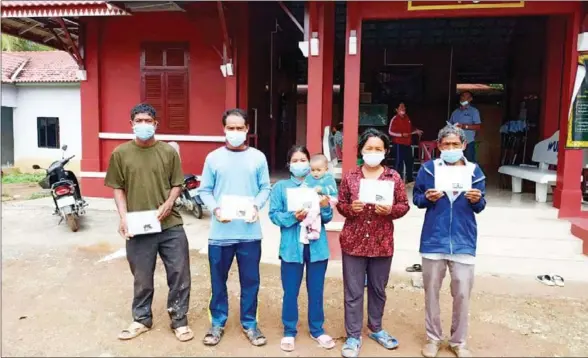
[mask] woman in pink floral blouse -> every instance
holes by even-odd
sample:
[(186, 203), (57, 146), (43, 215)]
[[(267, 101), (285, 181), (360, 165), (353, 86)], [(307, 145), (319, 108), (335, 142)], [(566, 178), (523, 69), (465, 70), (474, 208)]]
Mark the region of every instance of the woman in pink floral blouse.
[[(370, 128), (361, 135), (358, 146), (359, 152), (363, 159), (363, 164), (347, 173), (342, 180), (337, 208), (346, 219), (340, 238), (342, 252), (345, 310), (345, 322), (347, 339), (342, 349), (342, 356), (347, 357), (358, 357), (361, 344), (361, 332), (363, 323), (364, 291), (365, 278), (367, 273), (368, 305), (368, 327), (371, 332), (368, 336), (389, 350), (398, 347), (398, 341), (381, 327), (386, 297), (385, 291), (389, 276), (392, 260), (394, 245), (393, 233), (394, 229), (393, 220), (403, 217), (410, 210), (403, 181), (397, 172), (381, 164), (390, 147), (390, 141), (384, 133)], [(359, 188), (361, 179), (374, 179), (394, 182), (394, 199), (392, 205), (382, 205), (366, 204), (359, 201)]]

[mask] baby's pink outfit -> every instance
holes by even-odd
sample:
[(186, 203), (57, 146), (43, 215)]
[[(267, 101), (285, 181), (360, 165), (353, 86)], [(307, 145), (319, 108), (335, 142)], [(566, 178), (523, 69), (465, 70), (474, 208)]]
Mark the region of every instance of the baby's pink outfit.
[(309, 240), (315, 240), (319, 239), (320, 235), (321, 227), (321, 223), (320, 208), (311, 207), (308, 212), (306, 217), (300, 224), (300, 242), (304, 244), (309, 244)]

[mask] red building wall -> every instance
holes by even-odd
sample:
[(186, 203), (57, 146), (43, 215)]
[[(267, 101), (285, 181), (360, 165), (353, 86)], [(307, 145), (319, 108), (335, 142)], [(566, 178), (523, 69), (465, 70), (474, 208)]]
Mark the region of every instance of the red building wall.
[[(188, 42), (190, 59), (189, 66), (189, 104), (190, 136), (224, 136), (220, 117), (225, 109), (225, 79), (220, 72), (221, 58), (214, 48), (222, 49), (222, 33), (215, 3), (198, 3), (189, 13), (175, 12), (141, 13), (126, 17), (114, 17), (97, 20), (90, 19), (88, 25), (99, 32), (97, 43), (88, 42), (87, 47), (99, 45), (99, 51), (88, 48), (88, 55), (98, 54), (97, 66), (98, 74), (90, 74), (85, 87), (98, 86), (98, 96), (99, 110), (86, 109), (86, 113), (92, 112), (97, 115), (99, 121), (98, 130), (102, 137), (114, 134), (132, 134), (129, 114), (132, 107), (141, 101), (141, 84), (140, 61), (142, 42)], [(96, 116), (87, 115), (82, 120), (82, 126), (87, 127), (84, 134), (83, 159), (98, 157), (99, 167), (82, 164), (82, 185), (85, 196), (111, 196), (110, 190), (103, 187), (103, 174), (107, 169), (110, 155), (116, 146), (126, 141), (125, 139), (99, 139), (99, 153), (93, 153), (96, 146), (85, 145), (87, 141), (94, 141), (93, 132), (86, 130), (96, 125), (86, 122)], [(184, 172), (200, 174), (205, 157), (209, 152), (223, 144), (218, 142), (206, 142), (212, 138), (199, 138), (205, 141), (194, 141), (194, 137), (188, 140), (176, 140), (179, 144)], [(82, 106), (89, 106), (92, 101), (88, 101), (82, 89)], [(98, 81), (92, 81), (92, 76), (98, 76)]]

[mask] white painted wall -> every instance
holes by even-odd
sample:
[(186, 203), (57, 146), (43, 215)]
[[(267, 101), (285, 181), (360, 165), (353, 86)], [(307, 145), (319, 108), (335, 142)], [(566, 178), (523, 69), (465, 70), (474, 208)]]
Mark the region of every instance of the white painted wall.
[(25, 84), (17, 86), (18, 92), (16, 99), (16, 107), (14, 111), (14, 144), (15, 166), (23, 170), (28, 170), (32, 164), (38, 164), (43, 167), (55, 160), (61, 159), (61, 149), (38, 148), (37, 135), (37, 117), (58, 117), (60, 130), (60, 145), (68, 144), (67, 155), (77, 155), (72, 161), (70, 170), (79, 171), (79, 161), (81, 157), (81, 109), (80, 88), (79, 84)]
[(5, 83), (1, 84), (1, 105), (5, 107), (16, 107), (17, 97), (17, 88), (12, 84), (3, 84)]

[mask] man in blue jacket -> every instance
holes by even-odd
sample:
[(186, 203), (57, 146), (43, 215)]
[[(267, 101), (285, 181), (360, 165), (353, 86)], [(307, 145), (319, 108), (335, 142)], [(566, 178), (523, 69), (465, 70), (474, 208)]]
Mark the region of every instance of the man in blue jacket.
[[(486, 207), (485, 194), (485, 176), (477, 164), (467, 161), (463, 154), (466, 144), (466, 136), (463, 130), (456, 126), (448, 125), (438, 133), (438, 146), (441, 152), (440, 158), (426, 162), (419, 170), (413, 192), (413, 202), (418, 208), (427, 209), (422, 230), (420, 248), (425, 296), (425, 321), (428, 343), (421, 349), (424, 357), (436, 357), (442, 340), (442, 331), (440, 315), (439, 292), (448, 267), (451, 277), (451, 292), (453, 299), (453, 311), (451, 331), (449, 342), (450, 349), (459, 357), (472, 357), (466, 345), (468, 325), (469, 301), (474, 279), (474, 267), (477, 242), (477, 225), (475, 215), (481, 212)], [(472, 174), (472, 189), (465, 192), (442, 192), (435, 189), (435, 170), (443, 166), (466, 166), (468, 174)]]

